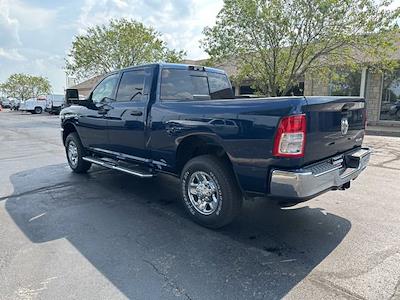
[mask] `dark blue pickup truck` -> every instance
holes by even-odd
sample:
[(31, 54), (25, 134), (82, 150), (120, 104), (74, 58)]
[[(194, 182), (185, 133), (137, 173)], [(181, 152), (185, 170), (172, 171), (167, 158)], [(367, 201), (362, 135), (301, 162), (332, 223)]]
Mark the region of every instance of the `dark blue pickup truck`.
[(133, 67), (110, 73), (101, 80), (85, 100), (79, 100), (78, 91), (71, 89), (66, 91), (66, 100), (71, 105), (61, 111), (62, 135), (69, 164), (73, 171), (78, 173), (85, 172), (94, 164), (146, 178), (155, 176), (160, 173), (168, 173), (180, 178), (183, 203), (189, 215), (197, 222), (208, 227), (217, 228), (227, 224), (238, 214), (245, 196), (262, 195), (287, 202), (296, 203), (310, 199), (328, 190), (345, 189), (367, 166), (371, 153), (370, 149), (362, 147), (366, 118), (365, 99), (352, 97), (295, 97), (235, 99), (229, 79), (223, 71), (213, 68), (176, 64), (150, 64)]

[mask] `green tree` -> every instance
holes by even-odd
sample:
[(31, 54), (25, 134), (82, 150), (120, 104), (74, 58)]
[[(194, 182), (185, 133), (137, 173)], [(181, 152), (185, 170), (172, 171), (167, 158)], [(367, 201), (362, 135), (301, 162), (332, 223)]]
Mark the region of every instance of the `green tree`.
[(102, 74), (129, 66), (152, 62), (176, 62), (182, 60), (186, 52), (173, 50), (169, 49), (166, 44), (161, 38), (161, 34), (151, 28), (145, 26), (141, 23), (133, 20), (122, 19), (118, 20), (111, 20), (109, 24), (105, 25), (99, 25), (89, 28), (86, 33), (75, 37), (70, 51), (66, 60), (66, 72), (80, 79), (87, 78)]
[(239, 68), (239, 78), (250, 77), (255, 80), (255, 86), (261, 93), (275, 96), (284, 94), (303, 77), (305, 73), (329, 77), (337, 65), (357, 68), (367, 61), (372, 62), (376, 68), (390, 68), (394, 66), (390, 56), (399, 40), (398, 22), (400, 9), (392, 10), (386, 8), (394, 1), (356, 0), (224, 0), (224, 6), (217, 16), (216, 25), (204, 29), (205, 37), (203, 41), (204, 48), (214, 62), (221, 62), (234, 59)]
[(51, 92), (51, 85), (48, 79), (44, 77), (40, 76), (34, 76), (26, 74), (21, 73), (12, 74), (3, 84), (0, 84), (0, 89), (4, 95), (24, 100), (41, 95), (48, 94)]

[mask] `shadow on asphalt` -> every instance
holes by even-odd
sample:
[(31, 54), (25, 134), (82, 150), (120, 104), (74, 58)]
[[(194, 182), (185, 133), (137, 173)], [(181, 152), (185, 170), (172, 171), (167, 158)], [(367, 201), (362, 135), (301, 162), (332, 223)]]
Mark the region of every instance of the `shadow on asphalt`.
[(241, 216), (230, 225), (218, 231), (209, 230), (192, 223), (186, 216), (180, 203), (178, 180), (165, 176), (144, 180), (107, 170), (94, 168), (86, 176), (71, 173), (65, 163), (31, 170), (13, 175), (11, 179), (15, 193), (6, 199), (6, 209), (18, 226), (33, 243), (41, 243), (65, 238), (101, 273), (128, 298), (166, 298), (179, 296), (194, 299), (280, 298), (285, 295), (331, 253), (341, 242), (351, 228), (351, 223), (345, 219), (316, 208), (310, 208), (305, 204), (288, 209), (283, 209), (263, 199), (246, 201)]

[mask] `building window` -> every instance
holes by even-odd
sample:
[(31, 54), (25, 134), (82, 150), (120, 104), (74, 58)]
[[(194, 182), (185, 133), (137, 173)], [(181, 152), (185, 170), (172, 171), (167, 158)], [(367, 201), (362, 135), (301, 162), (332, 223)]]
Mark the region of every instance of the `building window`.
[(380, 119), (385, 120), (400, 121), (400, 69), (398, 69), (393, 72), (388, 74), (385, 74), (383, 78), (382, 99), (381, 104)]
[(331, 81), (329, 85), (329, 95), (334, 96), (360, 96), (361, 76), (361, 71), (357, 72), (343, 70), (339, 70), (338, 72)]

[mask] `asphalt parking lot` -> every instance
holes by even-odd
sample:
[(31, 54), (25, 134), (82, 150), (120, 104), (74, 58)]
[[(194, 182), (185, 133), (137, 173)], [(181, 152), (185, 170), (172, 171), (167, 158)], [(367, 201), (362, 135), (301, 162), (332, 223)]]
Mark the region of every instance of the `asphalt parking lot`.
[(59, 120), (57, 116), (27, 114), (3, 110), (0, 114), (0, 299), (252, 299), (342, 299), (400, 299), (400, 138), (367, 136), (364, 142), (375, 150), (369, 167), (352, 185), (350, 191), (329, 193), (290, 208), (280, 208), (262, 198), (245, 202), (243, 212), (235, 222), (222, 230), (214, 231), (203, 228), (191, 222), (185, 215), (180, 203), (177, 181), (173, 178), (165, 176), (145, 180), (95, 167), (86, 175), (73, 175), (67, 166), (59, 132)]

